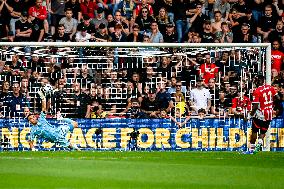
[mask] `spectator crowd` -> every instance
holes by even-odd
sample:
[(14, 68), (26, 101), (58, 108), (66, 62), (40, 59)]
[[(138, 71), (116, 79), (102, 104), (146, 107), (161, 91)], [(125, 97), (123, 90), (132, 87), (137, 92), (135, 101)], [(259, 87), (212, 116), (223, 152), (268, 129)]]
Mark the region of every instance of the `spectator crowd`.
[[(252, 94), (258, 74), (265, 74), (263, 51), (259, 48), (251, 48), (239, 49), (233, 48), (198, 51), (176, 48), (158, 49), (167, 53), (158, 55), (145, 52), (158, 50), (148, 48), (141, 57), (127, 56), (135, 50), (102, 48), (96, 47), (81, 48), (69, 47), (72, 43), (66, 43), (66, 48), (49, 47), (41, 50), (36, 47), (25, 47), (22, 54), (14, 47), (1, 47), (0, 75), (1, 87), (0, 97), (1, 117), (22, 117), (30, 112), (40, 112), (41, 103), (36, 92), (45, 84), (50, 83), (55, 89), (53, 95), (48, 96), (48, 108), (51, 116), (60, 111), (68, 117), (83, 118), (127, 117), (134, 118), (147, 118), (186, 117), (190, 115), (197, 115), (211, 117), (235, 117), (244, 118), (251, 107)], [(271, 77), (273, 85), (278, 92), (280, 97), (274, 108), (274, 116), (281, 116), (283, 111), (284, 77), (283, 65), (284, 49), (283, 25), (284, 17), (284, 7), (282, 1), (274, 0), (169, 0), (59, 0), (0, 0), (0, 35), (1, 41), (15, 42), (13, 41), (96, 42), (190, 43), (254, 43), (267, 42), (272, 44), (272, 64)], [(38, 53), (44, 50), (46, 55)]]

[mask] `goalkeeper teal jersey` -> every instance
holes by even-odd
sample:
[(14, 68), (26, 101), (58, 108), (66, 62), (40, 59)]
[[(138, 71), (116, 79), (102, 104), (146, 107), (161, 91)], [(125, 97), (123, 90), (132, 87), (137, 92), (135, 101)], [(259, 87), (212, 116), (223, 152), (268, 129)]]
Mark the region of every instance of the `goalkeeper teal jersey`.
[(46, 119), (46, 114), (43, 112), (42, 111), (39, 118), (37, 124), (31, 127), (30, 139), (33, 140), (36, 138), (34, 137), (40, 137), (38, 138), (44, 139), (50, 142), (57, 142), (60, 137), (59, 135), (58, 128), (57, 128), (49, 123), (48, 122)]

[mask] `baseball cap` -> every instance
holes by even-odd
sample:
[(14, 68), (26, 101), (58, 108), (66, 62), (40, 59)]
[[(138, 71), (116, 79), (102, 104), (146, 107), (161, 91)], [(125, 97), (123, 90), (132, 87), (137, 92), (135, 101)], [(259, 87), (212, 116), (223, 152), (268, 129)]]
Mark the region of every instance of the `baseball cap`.
[(99, 14), (104, 12), (104, 9), (101, 7), (100, 6), (97, 10), (98, 15)]
[(172, 22), (168, 23), (167, 22), (166, 27), (174, 27), (176, 25)]
[(102, 23), (99, 25), (99, 29), (103, 29), (107, 27), (106, 26), (104, 23)]
[(21, 14), (23, 17), (27, 17), (29, 15), (27, 11), (26, 12), (25, 10), (21, 12)]
[(87, 27), (86, 26), (82, 26), (81, 31), (87, 31)]

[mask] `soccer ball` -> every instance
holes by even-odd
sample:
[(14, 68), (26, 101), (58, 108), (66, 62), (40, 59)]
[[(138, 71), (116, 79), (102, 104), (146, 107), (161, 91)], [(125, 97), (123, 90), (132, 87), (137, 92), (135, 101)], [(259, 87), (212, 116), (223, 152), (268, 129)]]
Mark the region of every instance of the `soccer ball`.
[(53, 88), (50, 84), (46, 84), (46, 85), (42, 87), (42, 91), (46, 94), (44, 95), (51, 95), (53, 92)]

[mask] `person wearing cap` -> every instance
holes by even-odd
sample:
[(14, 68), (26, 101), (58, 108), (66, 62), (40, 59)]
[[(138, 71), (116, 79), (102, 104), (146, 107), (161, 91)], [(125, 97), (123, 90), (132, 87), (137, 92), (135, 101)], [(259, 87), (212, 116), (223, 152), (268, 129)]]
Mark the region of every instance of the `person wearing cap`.
[(97, 13), (96, 18), (93, 19), (92, 22), (95, 26), (96, 29), (98, 29), (100, 24), (102, 23), (106, 26), (108, 25), (108, 21), (104, 18), (104, 9), (101, 7), (100, 6), (97, 10)]
[(203, 30), (200, 34), (202, 44), (203, 43), (214, 43), (214, 40), (215, 36), (212, 32), (211, 22), (210, 20), (206, 20), (203, 25)]
[(148, 93), (147, 96), (148, 97), (143, 98), (142, 102), (141, 103), (141, 107), (142, 111), (148, 115), (149, 117), (153, 118), (157, 118), (160, 112), (159, 110), (161, 109), (159, 102), (156, 97), (156, 90), (155, 88), (151, 88)]
[(166, 32), (164, 36), (163, 34), (164, 42), (167, 43), (177, 43), (178, 37), (175, 31), (175, 27), (174, 23), (170, 23), (166, 24)]
[(83, 26), (81, 29), (81, 31), (79, 31), (76, 33), (76, 37), (75, 38), (76, 42), (89, 42), (91, 38), (92, 40), (93, 38), (93, 36), (87, 32), (87, 27)]
[(71, 41), (73, 38), (73, 37), (75, 34), (77, 30), (78, 21), (72, 17), (73, 13), (72, 9), (66, 9), (65, 12), (65, 17), (64, 17), (60, 20), (59, 24), (61, 24), (65, 26), (65, 34), (66, 32), (69, 36)]
[(21, 14), (21, 19), (17, 21), (16, 21), (15, 25), (16, 30), (15, 41), (30, 41), (30, 39), (32, 32), (32, 27), (31, 23), (28, 22), (28, 13), (25, 11), (24, 10)]
[(21, 6), (22, 2), (23, 1), (17, 0), (13, 0), (9, 1), (4, 1), (4, 4), (7, 9), (9, 12), (11, 17), (10, 24), (10, 29), (14, 34), (15, 32), (15, 22), (19, 20), (21, 18), (22, 4)]
[(101, 23), (98, 28), (98, 32), (96, 32), (95, 37), (95, 41), (98, 42), (106, 42), (110, 41), (110, 37), (107, 33), (107, 28), (105, 24), (103, 23)]

